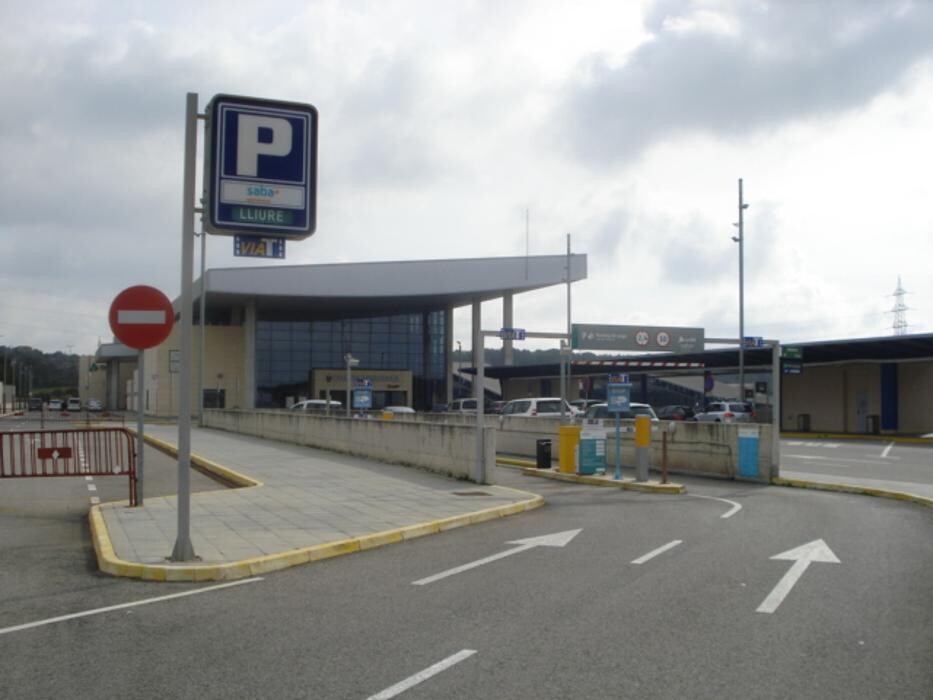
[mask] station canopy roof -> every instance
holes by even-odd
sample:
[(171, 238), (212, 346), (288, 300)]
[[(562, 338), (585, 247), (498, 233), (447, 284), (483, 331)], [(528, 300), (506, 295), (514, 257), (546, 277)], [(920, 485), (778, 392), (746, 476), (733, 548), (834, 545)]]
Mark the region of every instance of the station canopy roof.
[[(920, 334), (859, 339), (790, 343), (782, 347), (801, 348), (801, 360), (794, 360), (805, 365), (835, 364), (857, 362), (898, 362), (920, 360), (933, 360), (933, 334)], [(653, 353), (649, 354), (606, 356), (595, 359), (572, 359), (571, 375), (589, 375), (599, 373), (643, 372), (657, 375), (691, 373), (706, 370), (737, 371), (739, 361), (738, 348), (727, 348), (680, 354)], [(560, 372), (558, 363), (488, 367), (484, 371), (487, 377), (499, 379), (547, 376), (557, 376)], [(769, 348), (746, 348), (744, 355), (745, 368), (752, 370), (770, 370), (773, 351)], [(473, 368), (462, 370), (467, 373), (476, 372)]]
[[(562, 255), (304, 265), (296, 266), (272, 265), (208, 270), (205, 274), (208, 307), (241, 305), (255, 300), (259, 308), (287, 310), (298, 308), (324, 309), (333, 314), (351, 314), (396, 310), (400, 311), (430, 308), (457, 307), (560, 284), (567, 281), (567, 255)], [(570, 255), (571, 282), (585, 279), (587, 275), (587, 258), (585, 254)], [(194, 286), (195, 305), (200, 292), (200, 280)]]

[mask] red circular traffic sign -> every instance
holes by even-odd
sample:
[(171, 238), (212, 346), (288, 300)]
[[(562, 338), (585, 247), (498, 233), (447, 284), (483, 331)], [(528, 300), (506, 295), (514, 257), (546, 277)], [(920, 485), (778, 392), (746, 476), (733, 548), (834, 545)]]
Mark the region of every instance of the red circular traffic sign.
[(160, 290), (144, 285), (138, 285), (126, 289), (119, 293), (112, 303), (109, 312), (109, 324), (116, 338), (126, 346), (136, 349), (145, 349), (155, 347), (165, 340), (171, 332), (174, 321), (174, 311), (170, 301)]

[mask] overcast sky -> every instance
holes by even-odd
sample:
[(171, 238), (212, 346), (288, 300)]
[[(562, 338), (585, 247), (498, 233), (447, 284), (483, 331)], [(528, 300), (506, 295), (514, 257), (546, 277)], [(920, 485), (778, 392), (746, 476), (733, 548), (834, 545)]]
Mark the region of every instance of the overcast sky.
[[(735, 243), (739, 177), (745, 190), (745, 333), (795, 341), (891, 335), (898, 275), (902, 277), (910, 333), (933, 332), (933, 3), (877, 0), (655, 2), (566, 0), (200, 2), (74, 1), (0, 4), (0, 344), (87, 353), (111, 338), (106, 316), (112, 298), (127, 286), (149, 283), (174, 298), (180, 293), (181, 190), (185, 93), (197, 92), (203, 107), (215, 93), (229, 93), (315, 104), (320, 114), (317, 234), (301, 243), (288, 243), (288, 264), (565, 253), (568, 232), (574, 251), (589, 255), (589, 278), (573, 287), (573, 322), (697, 326), (716, 338), (738, 334), (738, 247)], [(557, 332), (566, 326), (566, 291), (562, 289), (516, 296), (515, 326)], [(255, 265), (257, 261), (233, 257), (231, 237), (210, 236), (207, 267)], [(456, 313), (456, 336), (469, 346), (469, 310)], [(487, 304), (485, 328), (501, 323), (499, 304)]]

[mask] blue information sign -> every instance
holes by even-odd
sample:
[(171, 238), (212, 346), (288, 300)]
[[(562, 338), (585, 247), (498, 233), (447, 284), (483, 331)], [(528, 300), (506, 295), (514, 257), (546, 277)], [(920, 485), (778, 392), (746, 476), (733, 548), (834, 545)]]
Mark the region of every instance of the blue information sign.
[(630, 395), (632, 386), (628, 379), (627, 375), (610, 376), (606, 387), (607, 399), (607, 410), (611, 413), (622, 413), (630, 410)]
[(372, 408), (373, 402), (373, 393), (371, 389), (356, 388), (352, 392), (352, 408), (355, 410), (368, 410)]
[(205, 180), (207, 207), (205, 227), (210, 234), (253, 233), (299, 240), (314, 234), (316, 222), (317, 111), (312, 105), (270, 101), (226, 95), (216, 95), (209, 105), (207, 163)]

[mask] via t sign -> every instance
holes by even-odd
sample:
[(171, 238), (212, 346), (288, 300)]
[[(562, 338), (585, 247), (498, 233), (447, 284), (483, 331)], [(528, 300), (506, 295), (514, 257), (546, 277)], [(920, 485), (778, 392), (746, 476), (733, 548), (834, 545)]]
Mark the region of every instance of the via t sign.
[(258, 234), (301, 240), (314, 233), (316, 225), (317, 110), (309, 104), (278, 102), (226, 95), (215, 95), (208, 108), (205, 187), (208, 211), (204, 221), (205, 229), (212, 234)]
[(112, 302), (109, 312), (109, 324), (116, 338), (125, 345), (131, 348), (140, 350), (154, 347), (162, 343), (171, 332), (174, 321), (174, 310), (168, 298), (160, 290), (144, 285), (140, 285), (124, 289)]

